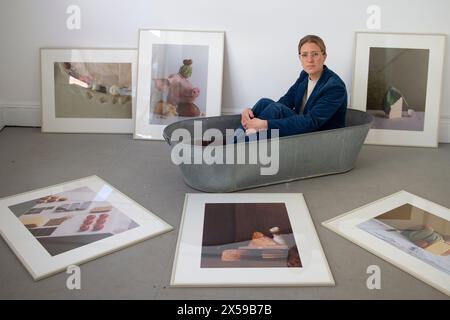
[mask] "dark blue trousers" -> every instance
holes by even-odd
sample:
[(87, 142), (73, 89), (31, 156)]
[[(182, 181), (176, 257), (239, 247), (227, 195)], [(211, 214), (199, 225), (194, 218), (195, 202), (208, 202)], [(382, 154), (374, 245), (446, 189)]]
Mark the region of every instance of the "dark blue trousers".
[(255, 105), (252, 109), (255, 117), (265, 120), (276, 119), (280, 119), (297, 115), (297, 113), (283, 104), (279, 103), (267, 98), (261, 98)]
[[(278, 119), (289, 117), (297, 115), (297, 113), (283, 104), (279, 103), (267, 98), (262, 98), (256, 103), (252, 109), (253, 113), (255, 117), (263, 120)], [(241, 136), (245, 134), (245, 130), (242, 125), (236, 130), (235, 141)], [(254, 140), (255, 138), (251, 139), (250, 136), (245, 136), (245, 141)], [(267, 138), (270, 138), (270, 129), (267, 133)], [(256, 139), (259, 139), (259, 134), (256, 132)]]

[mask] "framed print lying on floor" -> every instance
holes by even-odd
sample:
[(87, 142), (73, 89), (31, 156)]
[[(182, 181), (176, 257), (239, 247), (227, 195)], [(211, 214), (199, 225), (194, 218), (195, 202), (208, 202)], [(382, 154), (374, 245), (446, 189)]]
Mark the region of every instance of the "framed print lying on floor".
[(437, 147), (438, 139), (438, 133), (445, 41), (445, 35), (374, 33), (356, 32), (355, 62), (351, 108), (370, 112), (374, 117), (374, 122), (365, 142), (369, 144)]
[(450, 296), (450, 210), (437, 204), (404, 191), (394, 194), (324, 222), (323, 225), (365, 249), (382, 258), (446, 294)]
[(306, 205), (302, 194), (186, 194), (184, 208), (173, 267), (171, 281), (171, 286), (209, 286), (214, 287), (237, 286), (333, 286), (334, 281)]
[(2, 236), (36, 281), (42, 278), (64, 270), (71, 265), (77, 265), (171, 230), (171, 226), (96, 176), (81, 179), (0, 199), (0, 231)]
[(139, 44), (138, 86), (135, 131), (134, 138), (163, 140), (162, 133), (166, 125), (188, 118), (220, 115), (221, 105), (224, 42), (224, 32), (216, 32), (154, 30), (141, 30)]
[(42, 112), (42, 132), (97, 133), (132, 133), (134, 129), (134, 123), (133, 119), (136, 93), (137, 64), (137, 50), (113, 49), (41, 49)]

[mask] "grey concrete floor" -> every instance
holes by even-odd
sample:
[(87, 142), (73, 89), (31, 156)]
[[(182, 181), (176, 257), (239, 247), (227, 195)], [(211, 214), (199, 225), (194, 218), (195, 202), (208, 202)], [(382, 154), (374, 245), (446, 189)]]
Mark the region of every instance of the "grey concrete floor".
[[(321, 222), (403, 189), (446, 207), (450, 207), (450, 144), (440, 144), (438, 148), (393, 147), (364, 145), (354, 168), (348, 173), (303, 180), (244, 191), (262, 193), (296, 192), (303, 193), (336, 283), (335, 287), (279, 287), (249, 288), (171, 288), (169, 284), (185, 194), (198, 192), (184, 184), (180, 170), (170, 162), (170, 148), (162, 141), (143, 141), (133, 140), (131, 135), (93, 134), (42, 134), (39, 128), (6, 127), (0, 133), (0, 198), (92, 175), (97, 175), (175, 227), (173, 231), (83, 264), (81, 268), (81, 290), (68, 290), (66, 286), (67, 274), (60, 273), (36, 282), (31, 277), (4, 240), (0, 240), (0, 299), (449, 299), (444, 294), (387, 262), (323, 227)], [(378, 265), (381, 270), (381, 290), (369, 290), (366, 286), (368, 265)]]

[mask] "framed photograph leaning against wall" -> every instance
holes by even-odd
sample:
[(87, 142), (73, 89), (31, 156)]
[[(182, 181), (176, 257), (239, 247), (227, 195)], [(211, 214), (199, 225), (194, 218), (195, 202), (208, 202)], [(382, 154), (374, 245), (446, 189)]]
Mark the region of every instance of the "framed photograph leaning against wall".
[(365, 142), (368, 144), (437, 147), (438, 133), (445, 40), (445, 35), (378, 33), (357, 32), (355, 38), (355, 60), (351, 108), (366, 111), (374, 116), (374, 122)]
[(136, 91), (137, 61), (137, 50), (117, 49), (41, 49), (42, 112), (42, 132), (95, 133), (132, 133), (134, 129), (134, 124), (133, 120)]
[(194, 117), (215, 116), (220, 115), (221, 105), (224, 46), (224, 32), (183, 31), (157, 30), (140, 30), (137, 102), (134, 139), (148, 139), (163, 140), (162, 134), (165, 126), (174, 122)]

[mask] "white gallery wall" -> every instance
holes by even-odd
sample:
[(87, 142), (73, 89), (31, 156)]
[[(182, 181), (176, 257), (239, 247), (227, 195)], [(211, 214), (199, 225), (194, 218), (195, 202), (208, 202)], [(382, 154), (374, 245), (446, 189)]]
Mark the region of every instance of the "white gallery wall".
[[(370, 31), (412, 33), (436, 33), (450, 35), (450, 24), (447, 19), (450, 5), (449, 0), (368, 0), (317, 0), (313, 1), (289, 0), (229, 0), (225, 1), (213, 0), (129, 0), (1, 0), (0, 5), (0, 109), (3, 105), (3, 123), (7, 125), (41, 125), (39, 48), (138, 48), (138, 29), (150, 28), (188, 30), (214, 30), (225, 31), (225, 50), (222, 101), (222, 112), (227, 113), (236, 113), (246, 107), (252, 106), (260, 97), (279, 98), (296, 79), (301, 68), (297, 55), (298, 39), (307, 34), (318, 34), (326, 41), (328, 54), (327, 65), (341, 76), (351, 97), (354, 55), (354, 31)], [(443, 77), (440, 116), (440, 142), (450, 142), (450, 86), (449, 41), (447, 37)], [(369, 30), (366, 25), (369, 15), (366, 11), (371, 4), (381, 8), (381, 30)], [(81, 25), (79, 30), (69, 30), (65, 24), (70, 15), (66, 11), (70, 5), (78, 5), (81, 11)]]

